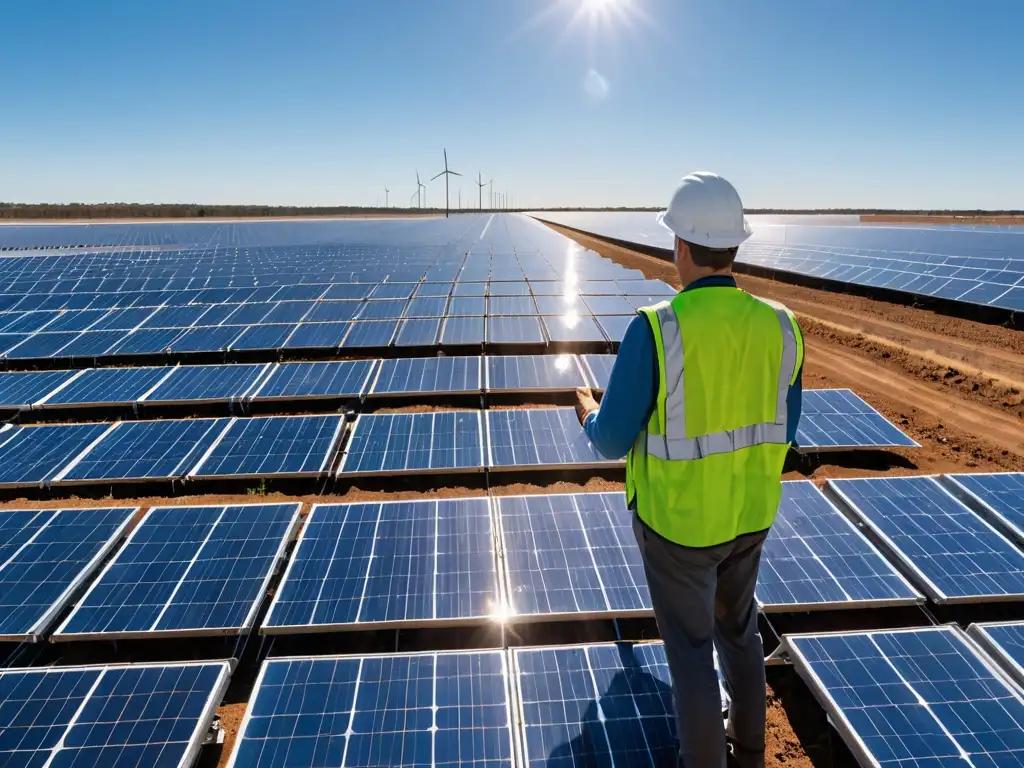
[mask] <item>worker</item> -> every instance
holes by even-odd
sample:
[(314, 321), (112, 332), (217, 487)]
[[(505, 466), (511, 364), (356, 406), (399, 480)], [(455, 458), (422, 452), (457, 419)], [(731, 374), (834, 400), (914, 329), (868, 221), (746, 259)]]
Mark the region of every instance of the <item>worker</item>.
[[(738, 193), (728, 180), (702, 171), (684, 177), (659, 221), (674, 233), (674, 258), (682, 290), (671, 300), (640, 309), (625, 331), (600, 407), (586, 388), (578, 391), (577, 415), (595, 449), (608, 458), (627, 457), (626, 495), (656, 617), (671, 672), (679, 748), (679, 765), (688, 768), (724, 768), (729, 754), (740, 768), (761, 768), (764, 764), (766, 693), (763, 648), (758, 630), (755, 591), (762, 547), (780, 503), (783, 464), (799, 422), (804, 341), (792, 313), (782, 306), (739, 290), (731, 272), (738, 248), (752, 234)], [(712, 650), (716, 649), (730, 705), (725, 724)]]

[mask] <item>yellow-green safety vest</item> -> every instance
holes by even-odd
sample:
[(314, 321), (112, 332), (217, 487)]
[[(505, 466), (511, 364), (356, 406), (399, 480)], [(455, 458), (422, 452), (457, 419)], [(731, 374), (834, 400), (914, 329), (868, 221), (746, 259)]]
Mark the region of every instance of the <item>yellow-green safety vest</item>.
[(729, 542), (742, 535), (767, 530), (773, 524), (782, 494), (781, 477), (787, 450), (787, 395), (804, 361), (803, 339), (793, 314), (783, 305), (755, 297), (735, 287), (718, 286), (679, 293), (673, 300), (638, 310), (651, 324), (658, 356), (659, 381), (656, 408), (627, 456), (627, 498), (643, 522), (667, 540), (686, 547), (707, 547)]

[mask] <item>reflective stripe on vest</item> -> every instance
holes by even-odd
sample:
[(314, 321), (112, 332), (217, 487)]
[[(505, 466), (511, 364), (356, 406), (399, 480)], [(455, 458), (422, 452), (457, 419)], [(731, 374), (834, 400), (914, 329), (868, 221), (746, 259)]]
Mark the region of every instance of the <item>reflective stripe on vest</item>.
[(748, 425), (731, 430), (687, 438), (686, 427), (684, 382), (684, 350), (678, 317), (671, 303), (664, 302), (652, 308), (659, 322), (663, 346), (666, 392), (664, 434), (647, 434), (647, 453), (663, 460), (694, 460), (711, 455), (731, 452), (766, 443), (785, 444), (787, 436), (787, 398), (789, 387), (796, 373), (798, 353), (798, 342), (789, 310), (776, 302), (754, 297), (771, 307), (777, 316), (783, 336), (783, 351), (778, 382), (775, 421)]

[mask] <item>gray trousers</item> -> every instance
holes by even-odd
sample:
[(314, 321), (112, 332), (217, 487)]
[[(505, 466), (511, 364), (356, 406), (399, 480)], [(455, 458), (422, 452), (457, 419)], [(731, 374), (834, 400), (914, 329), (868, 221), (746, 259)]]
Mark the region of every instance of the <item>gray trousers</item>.
[(660, 537), (634, 516), (634, 531), (642, 556), (658, 627), (664, 642), (673, 684), (673, 693), (680, 750), (680, 765), (686, 768), (725, 768), (727, 749), (718, 680), (715, 672), (713, 651), (717, 648), (719, 664), (730, 701), (729, 719), (734, 758), (742, 768), (762, 768), (764, 761), (766, 694), (764, 653), (757, 625), (757, 612), (754, 595), (762, 548), (767, 533), (750, 535), (716, 547), (695, 549), (678, 546)]

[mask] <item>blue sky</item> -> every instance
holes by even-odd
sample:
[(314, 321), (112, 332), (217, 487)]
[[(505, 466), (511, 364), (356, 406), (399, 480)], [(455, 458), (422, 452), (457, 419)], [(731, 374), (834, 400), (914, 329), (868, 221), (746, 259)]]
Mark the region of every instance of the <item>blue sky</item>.
[[(682, 174), (693, 169), (715, 170), (735, 181), (748, 207), (947, 207), (1024, 208), (1024, 87), (1020, 52), (1024, 5), (1016, 0), (777, 0), (604, 0), (605, 9), (586, 10), (601, 0), (128, 0), (37, 0), (6, 4), (0, 31), (0, 201), (114, 201), (300, 204), (375, 204), (391, 186), (391, 204), (409, 202), (416, 168), (427, 178), (441, 170), (443, 146), (454, 169), (474, 177), (479, 169), (523, 205), (659, 205)], [(444, 200), (440, 180), (428, 189), (429, 204)], [(463, 202), (476, 197), (475, 184), (461, 181)]]

